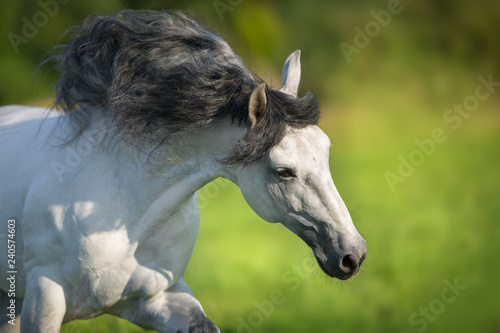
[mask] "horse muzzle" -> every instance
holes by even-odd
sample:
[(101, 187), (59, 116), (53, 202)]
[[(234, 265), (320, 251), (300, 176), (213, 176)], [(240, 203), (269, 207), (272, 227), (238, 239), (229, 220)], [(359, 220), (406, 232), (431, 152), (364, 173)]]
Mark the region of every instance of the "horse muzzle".
[(343, 253), (326, 256), (326, 260), (322, 259), (315, 253), (315, 256), (318, 264), (324, 273), (331, 277), (334, 277), (341, 280), (346, 280), (357, 274), (361, 266), (367, 255), (367, 249), (366, 242), (363, 240), (362, 244), (352, 248), (350, 251), (341, 251)]

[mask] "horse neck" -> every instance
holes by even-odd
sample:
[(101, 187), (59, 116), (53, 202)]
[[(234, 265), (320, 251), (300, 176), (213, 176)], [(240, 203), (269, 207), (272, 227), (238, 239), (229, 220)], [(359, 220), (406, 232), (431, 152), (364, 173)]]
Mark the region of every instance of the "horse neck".
[(154, 150), (153, 154), (147, 156), (149, 173), (157, 174), (161, 174), (169, 178), (182, 174), (194, 179), (199, 179), (196, 185), (197, 189), (208, 182), (220, 176), (233, 179), (234, 167), (223, 162), (224, 158), (228, 155), (231, 149), (234, 145), (246, 132), (246, 128), (235, 125), (227, 118), (214, 121), (210, 124), (202, 128), (196, 130), (184, 132), (171, 138), (162, 146)]
[[(117, 153), (112, 155), (119, 159), (120, 165), (127, 166), (120, 169), (120, 178), (123, 182), (123, 190), (133, 194), (137, 200), (136, 207), (144, 207), (137, 217), (141, 222), (134, 224), (135, 234), (140, 235), (154, 228), (155, 224), (160, 223), (191, 197), (200, 188), (216, 178), (221, 176), (233, 180), (234, 167), (226, 165), (221, 161), (229, 152), (231, 148), (245, 133), (246, 129), (233, 124), (228, 120), (218, 120), (200, 129), (179, 134), (170, 139), (164, 144), (155, 149), (151, 155), (131, 151), (130, 147), (117, 147)], [(131, 162), (133, 160), (140, 162)], [(124, 149), (127, 153), (123, 153)]]

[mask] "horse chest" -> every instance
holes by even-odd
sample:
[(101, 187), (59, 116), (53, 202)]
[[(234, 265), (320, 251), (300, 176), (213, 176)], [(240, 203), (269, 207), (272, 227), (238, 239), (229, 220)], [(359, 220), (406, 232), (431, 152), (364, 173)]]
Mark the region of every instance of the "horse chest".
[(133, 256), (134, 246), (127, 241), (126, 231), (114, 231), (97, 233), (81, 238), (78, 243), (74, 244), (75, 248), (73, 252), (78, 258), (68, 258), (63, 267), (63, 275), (68, 285), (66, 289), (73, 295), (73, 308), (76, 313), (81, 313), (91, 309), (106, 308), (117, 302), (134, 271), (137, 263)]
[[(90, 309), (105, 309), (130, 298), (141, 297), (152, 297), (167, 289), (181, 278), (191, 255), (196, 238), (198, 225), (197, 214), (189, 218), (184, 214), (174, 214), (149, 237), (145, 243), (130, 243), (129, 232), (125, 229), (96, 233), (81, 239), (79, 243), (78, 258), (78, 265), (73, 265), (68, 261), (67, 266), (72, 272), (66, 275), (75, 277), (72, 287), (72, 299), (76, 300), (72, 307), (76, 317), (87, 314)], [(177, 219), (184, 219), (182, 223)]]

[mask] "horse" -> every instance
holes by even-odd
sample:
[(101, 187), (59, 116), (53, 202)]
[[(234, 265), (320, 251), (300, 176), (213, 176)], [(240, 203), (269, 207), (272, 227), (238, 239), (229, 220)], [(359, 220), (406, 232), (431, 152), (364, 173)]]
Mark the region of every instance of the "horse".
[(217, 177), (223, 177), (238, 185), (247, 203), (261, 218), (271, 223), (281, 223), (309, 246), (321, 269), (328, 276), (345, 280), (356, 274), (367, 254), (366, 242), (359, 234), (333, 182), (329, 167), (330, 139), (318, 126), (320, 112), (316, 98), (309, 92), (298, 98), (298, 88), (301, 74), (300, 51), (293, 52), (284, 63), (281, 89), (274, 89), (248, 71), (224, 40), (192, 18), (178, 12), (148, 12), (123, 10), (114, 14), (90, 16), (48, 60), (59, 65), (60, 77), (57, 83), (55, 108), (7, 106), (0, 110), (0, 218), (2, 225), (0, 273), (1, 303), (6, 314), (0, 319), (3, 329), (26, 333), (58, 333), (63, 323), (107, 313), (126, 319), (141, 327), (162, 332), (219, 332), (185, 282), (184, 273), (196, 241), (200, 220), (196, 191)]

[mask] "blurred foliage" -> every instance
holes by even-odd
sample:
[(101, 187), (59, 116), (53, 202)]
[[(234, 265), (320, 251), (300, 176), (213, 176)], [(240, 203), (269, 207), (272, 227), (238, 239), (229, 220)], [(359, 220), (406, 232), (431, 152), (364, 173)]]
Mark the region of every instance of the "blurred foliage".
[[(179, 9), (192, 13), (207, 25), (220, 32), (253, 70), (266, 72), (271, 68), (277, 70), (285, 57), (295, 49), (303, 49), (304, 85), (324, 99), (342, 94), (342, 89), (331, 89), (342, 84), (343, 80), (335, 79), (340, 75), (350, 76), (350, 81), (373, 79), (381, 80), (409, 78), (430, 79), (444, 73), (451, 79), (448, 88), (452, 92), (459, 88), (460, 80), (456, 80), (462, 69), (477, 72), (487, 71), (495, 74), (499, 74), (500, 42), (496, 30), (500, 7), (499, 1), (489, 0), (474, 2), (444, 0), (436, 1), (420, 1), (400, 0), (402, 11), (392, 16), (389, 26), (381, 28), (380, 32), (360, 54), (354, 54), (352, 64), (347, 63), (338, 44), (342, 42), (352, 43), (356, 32), (352, 29), (357, 26), (364, 30), (366, 24), (374, 19), (370, 12), (387, 9), (389, 1), (307, 1), (250, 1), (246, 0), (184, 1), (93, 0), (81, 1), (64, 0), (46, 21), (37, 28), (37, 32), (24, 43), (17, 45), (18, 53), (8, 37), (9, 32), (23, 37), (24, 18), (31, 23), (36, 23), (34, 19), (41, 12), (46, 12), (41, 3), (58, 3), (57, 0), (42, 0), (38, 1), (21, 0), (2, 2), (2, 18), (0, 25), (2, 31), (0, 65), (0, 104), (24, 102), (50, 96), (56, 76), (49, 71), (44, 71), (33, 85), (33, 76), (40, 62), (51, 48), (58, 44), (63, 33), (68, 27), (80, 24), (89, 14), (113, 12), (118, 9)], [(217, 3), (223, 3), (226, 7), (218, 10)]]
[[(90, 14), (111, 12), (122, 8), (145, 9), (180, 9), (190, 12), (225, 38), (250, 69), (279, 87), (283, 60), (295, 49), (302, 49), (302, 91), (313, 90), (323, 107), (322, 126), (332, 139), (332, 174), (358, 228), (369, 244), (369, 255), (358, 277), (346, 282), (332, 281), (323, 276), (317, 267), (309, 268), (294, 291), (283, 276), (297, 276), (297, 266), (311, 256), (310, 251), (300, 240), (280, 226), (263, 223), (247, 206), (235, 186), (227, 185), (201, 191), (208, 203), (203, 206), (200, 236), (186, 274), (186, 279), (212, 319), (226, 332), (238, 332), (238, 326), (259, 308), (254, 304), (267, 300), (274, 289), (283, 290), (286, 300), (252, 330), (256, 332), (417, 332), (424, 327), (411, 321), (412, 314), (437, 302), (448, 281), (457, 280), (468, 288), (427, 323), (424, 332), (500, 332), (500, 268), (498, 261), (500, 238), (498, 219), (500, 212), (500, 157), (498, 147), (500, 139), (499, 88), (454, 130), (443, 119), (444, 112), (474, 94), (480, 75), (500, 82), (500, 40), (498, 36), (500, 2), (495, 0), (466, 1), (462, 0), (417, 1), (400, 0), (402, 11), (391, 16), (391, 21), (347, 62), (339, 45), (343, 42), (353, 45), (357, 26), (362, 30), (374, 19), (372, 12), (386, 9), (390, 1), (283, 1), (222, 0), (218, 1), (102, 0), (67, 1), (16, 53), (8, 38), (8, 32), (22, 35), (23, 17), (33, 22), (33, 16), (42, 9), (39, 1), (18, 0), (2, 2), (0, 58), (0, 103), (50, 105), (57, 73), (45, 68), (33, 79), (39, 63), (68, 27), (79, 24)], [(387, 171), (397, 173), (400, 155), (406, 159), (417, 147), (414, 141), (428, 139), (435, 128), (442, 128), (448, 137), (413, 173), (391, 191), (384, 175)], [(62, 332), (143, 332), (137, 327), (110, 316), (101, 316), (95, 320), (65, 324)], [(226, 5), (224, 12), (220, 13), (220, 2)]]

